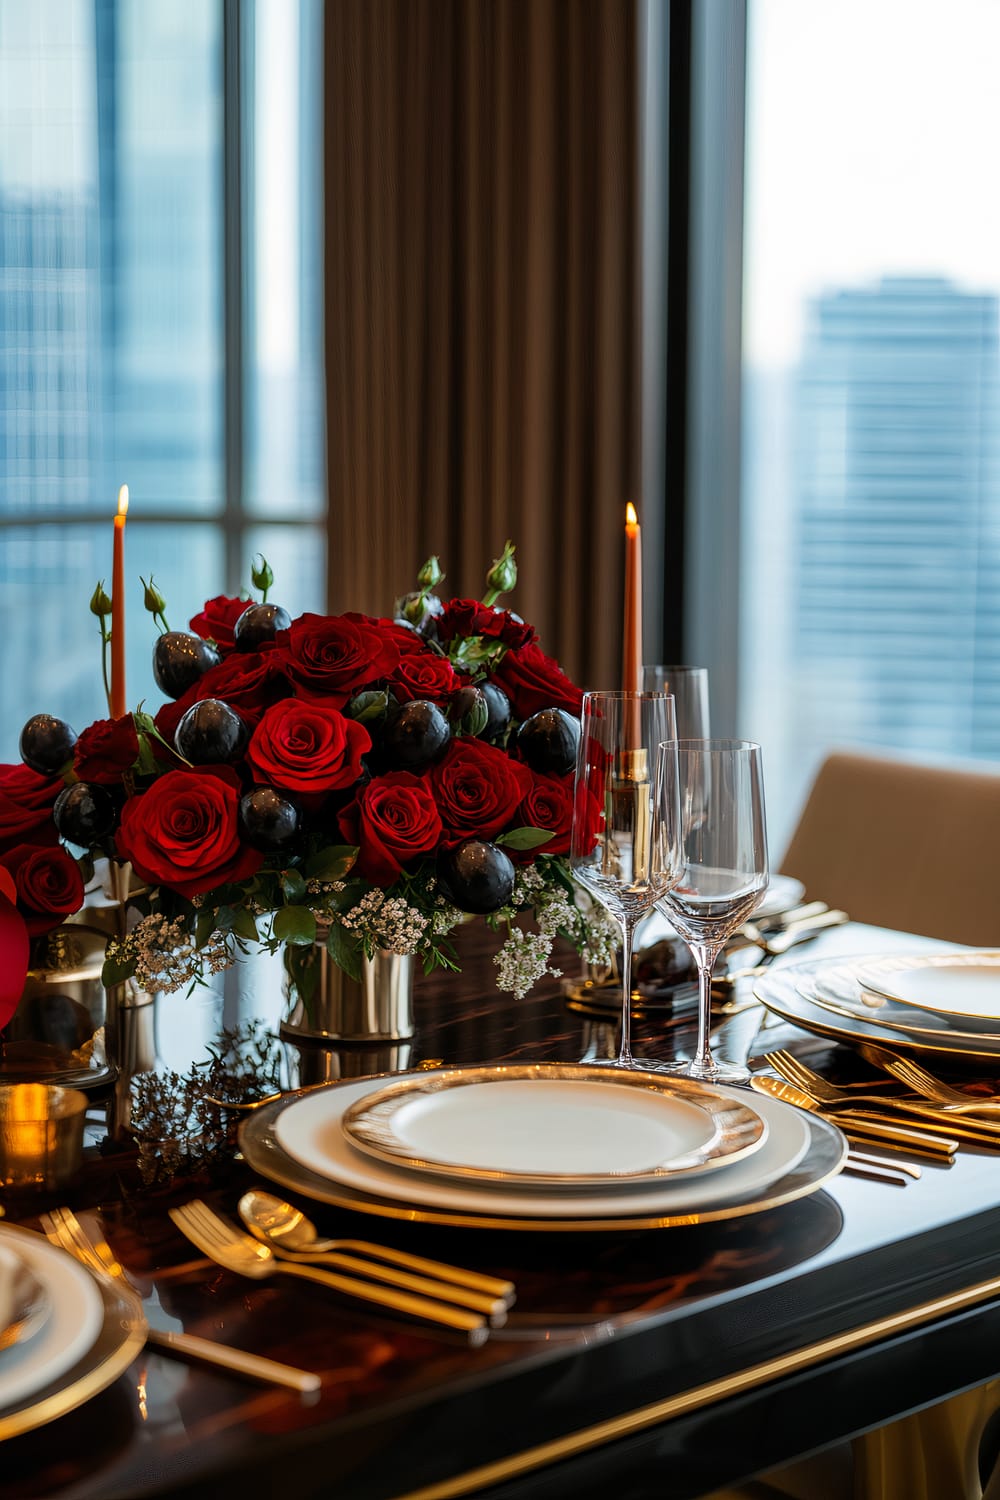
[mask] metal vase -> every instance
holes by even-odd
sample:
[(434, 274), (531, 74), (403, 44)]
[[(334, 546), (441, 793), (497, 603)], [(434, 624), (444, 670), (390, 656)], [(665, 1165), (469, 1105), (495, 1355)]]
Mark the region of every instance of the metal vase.
[(309, 952), (307, 981), (300, 988), (286, 970), (285, 991), (287, 1011), (279, 1032), (290, 1040), (362, 1043), (403, 1041), (414, 1034), (413, 988), (414, 980), (414, 957), (381, 950), (370, 959), (363, 959), (360, 981), (350, 978), (331, 957), (324, 941), (317, 941)]

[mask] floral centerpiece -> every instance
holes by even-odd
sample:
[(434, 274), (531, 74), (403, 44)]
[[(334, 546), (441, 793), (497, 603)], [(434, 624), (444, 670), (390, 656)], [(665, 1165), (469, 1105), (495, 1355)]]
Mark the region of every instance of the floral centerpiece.
[[(480, 915), (505, 936), (496, 957), (499, 985), (520, 998), (547, 970), (556, 937), (567, 938), (589, 963), (606, 961), (616, 930), (570, 878), (568, 862), (581, 691), (541, 649), (534, 628), (496, 602), (517, 580), (511, 544), (489, 570), (484, 600), (439, 598), (442, 576), (436, 557), (424, 564), (416, 590), (398, 601), (394, 617), (291, 615), (267, 597), (274, 579), (262, 558), (251, 575), (258, 598), (215, 597), (190, 622), (189, 632), (170, 631), (154, 580), (145, 586), (145, 603), (157, 623), (153, 675), (168, 700), (152, 715), (143, 709), (88, 725), (77, 737), (65, 722), (42, 713), (29, 720), (21, 734), (22, 766), (0, 767), (0, 876), (32, 931), (80, 908), (86, 879), (100, 856), (131, 872), (129, 929), (108, 943), (103, 979), (108, 986), (133, 978), (146, 990), (168, 992), (225, 967), (257, 945), (282, 951), (299, 989), (308, 989), (310, 953), (321, 940), (336, 963), (353, 977), (378, 950), (418, 955), (426, 967), (458, 967), (450, 934), (467, 913)], [(107, 648), (109, 601), (100, 586), (91, 603)]]

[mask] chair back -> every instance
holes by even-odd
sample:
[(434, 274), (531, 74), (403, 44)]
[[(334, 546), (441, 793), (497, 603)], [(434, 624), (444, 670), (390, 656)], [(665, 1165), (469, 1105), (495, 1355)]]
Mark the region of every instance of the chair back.
[(1000, 769), (954, 769), (836, 751), (822, 763), (779, 869), (805, 882), (807, 896), (844, 908), (854, 920), (974, 946), (1000, 948)]

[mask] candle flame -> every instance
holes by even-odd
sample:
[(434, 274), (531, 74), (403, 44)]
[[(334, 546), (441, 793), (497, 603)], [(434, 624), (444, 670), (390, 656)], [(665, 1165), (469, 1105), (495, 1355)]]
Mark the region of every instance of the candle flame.
[(626, 526), (633, 527), (638, 525), (638, 518), (636, 510), (632, 502), (628, 502), (626, 506)]
[(129, 495), (128, 486), (123, 484), (120, 488), (118, 494), (118, 515), (123, 516), (127, 513), (129, 500)]

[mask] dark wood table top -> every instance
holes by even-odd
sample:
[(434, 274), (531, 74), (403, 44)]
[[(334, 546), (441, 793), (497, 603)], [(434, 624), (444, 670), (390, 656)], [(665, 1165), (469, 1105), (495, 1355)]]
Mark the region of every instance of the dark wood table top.
[[(217, 1338), (321, 1373), (323, 1386), (315, 1402), (147, 1350), (114, 1385), (71, 1415), (3, 1444), (1, 1494), (67, 1500), (140, 1500), (154, 1496), (336, 1495), (350, 1500), (427, 1499), (488, 1491), (492, 1496), (644, 1494), (651, 1476), (669, 1474), (672, 1497), (694, 1497), (988, 1379), (1000, 1370), (1000, 1158), (964, 1148), (951, 1168), (928, 1167), (904, 1190), (842, 1176), (811, 1197), (746, 1218), (663, 1231), (561, 1234), (468, 1231), (363, 1218), (320, 1205), (305, 1205), (323, 1232), (374, 1238), (514, 1279), (519, 1297), (508, 1326), (474, 1350), (454, 1336), (287, 1279), (251, 1284), (200, 1259), (167, 1219), (167, 1207), (198, 1193), (232, 1214), (240, 1191), (266, 1183), (238, 1160), (169, 1187), (142, 1187), (130, 1153), (91, 1155), (77, 1186), (59, 1196), (102, 1230), (146, 1297), (151, 1322)], [(519, 1003), (494, 991), (486, 945), (471, 936), (464, 974), (418, 980), (416, 1036), (403, 1061), (576, 1060), (608, 1050), (615, 1026), (570, 1011), (554, 982)], [(766, 1047), (790, 1042), (861, 1077), (865, 1066), (846, 1051), (781, 1027), (761, 1034)], [(687, 1023), (638, 1025), (636, 1048), (660, 1056), (692, 1039)], [(845, 929), (822, 940), (833, 951), (866, 951), (886, 944), (872, 929)], [(52, 1199), (9, 1202), (8, 1215), (30, 1225)], [(352, 1068), (351, 1057), (312, 1055), (311, 1069)], [(371, 1071), (394, 1060), (371, 1054), (363, 1064)]]

